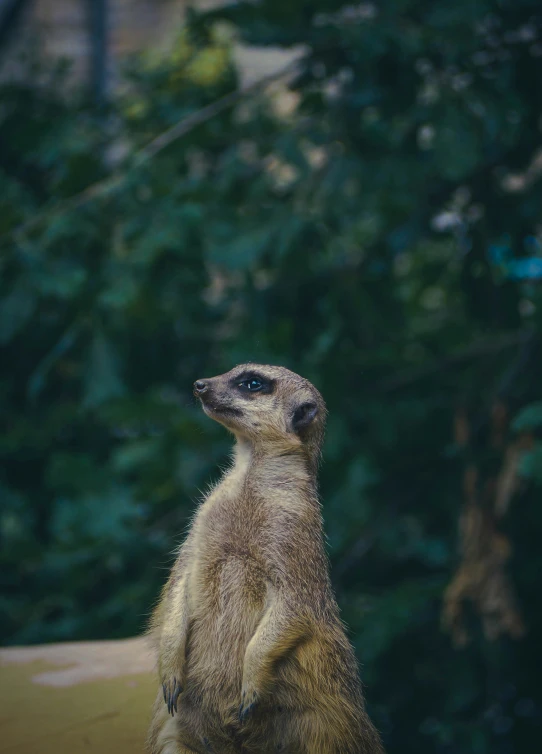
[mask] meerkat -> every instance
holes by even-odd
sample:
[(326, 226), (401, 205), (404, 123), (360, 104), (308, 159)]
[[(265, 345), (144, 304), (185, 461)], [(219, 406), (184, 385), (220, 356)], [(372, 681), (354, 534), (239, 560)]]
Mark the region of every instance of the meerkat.
[(310, 382), (282, 367), (245, 364), (221, 376), (195, 381), (194, 392), (207, 415), (226, 427), (236, 437), (233, 465), (199, 506), (151, 621), (149, 633), (157, 652), (160, 684), (147, 743), (148, 754), (277, 754), (383, 754), (380, 738), (366, 713), (355, 653), (345, 633), (330, 581), (317, 486), (317, 472), (327, 411), (321, 395)]

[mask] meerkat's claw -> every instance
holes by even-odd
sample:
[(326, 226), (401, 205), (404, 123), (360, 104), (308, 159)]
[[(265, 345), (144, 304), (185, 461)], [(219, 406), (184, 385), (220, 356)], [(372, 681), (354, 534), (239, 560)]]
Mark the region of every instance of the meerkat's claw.
[(168, 709), (168, 713), (174, 716), (174, 713), (177, 712), (177, 700), (183, 689), (175, 677), (174, 677), (172, 683), (164, 683), (162, 684), (164, 699)]
[[(174, 711), (177, 712), (177, 702), (178, 698), (182, 691), (182, 688), (178, 682), (174, 678), (174, 688), (171, 703), (171, 705)], [(173, 716), (173, 711), (172, 714)]]
[(238, 715), (241, 722), (244, 722), (249, 715), (253, 710), (258, 702), (258, 698), (256, 692), (248, 694), (243, 690), (241, 703), (239, 709)]
[(172, 695), (171, 699), (172, 715), (173, 717), (173, 711), (177, 712), (177, 701), (179, 696), (182, 691), (182, 688), (176, 678), (174, 678)]

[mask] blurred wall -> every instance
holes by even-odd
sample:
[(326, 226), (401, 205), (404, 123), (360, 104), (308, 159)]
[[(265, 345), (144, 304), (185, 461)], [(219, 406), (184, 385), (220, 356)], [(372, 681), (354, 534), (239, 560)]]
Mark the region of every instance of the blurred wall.
[[(74, 82), (90, 81), (92, 64), (92, 37), (91, 0), (27, 0), (19, 17), (7, 34), (4, 49), (0, 51), (0, 78), (5, 79), (16, 75), (21, 70), (20, 57), (37, 50), (48, 59), (69, 59)], [(223, 0), (159, 0), (106, 0), (107, 18), (108, 87), (118, 82), (119, 62), (128, 55), (152, 48), (168, 47), (184, 16), (185, 9), (191, 4), (202, 10), (226, 4)], [(288, 63), (299, 51), (289, 52), (273, 46), (264, 48), (237, 44), (235, 54), (243, 85), (249, 84)], [(5, 6), (0, 0), (0, 21)]]
[[(2, 69), (3, 76), (14, 73), (18, 66), (17, 61), (20, 55), (29, 51), (29, 46), (38, 43), (41, 51), (49, 58), (67, 58), (73, 61), (73, 72), (76, 79), (83, 80), (89, 73), (92, 43), (91, 38), (91, 1), (87, 0), (35, 0), (25, 3), (25, 8), (10, 31), (7, 50), (3, 54)], [(116, 61), (127, 54), (138, 52), (146, 48), (167, 43), (183, 18), (184, 11), (188, 4), (187, 0), (107, 0), (108, 45), (114, 74)], [(196, 0), (195, 4), (202, 9), (220, 5), (220, 0)], [(0, 4), (0, 14), (4, 10)]]
[[(163, 41), (169, 31), (176, 27), (181, 19), (186, 4), (185, 0), (109, 0), (108, 7), (109, 44), (111, 56), (115, 59), (128, 53), (132, 53)], [(90, 46), (89, 19), (89, 3), (85, 0), (36, 0), (29, 21), (43, 38), (44, 50), (49, 57), (60, 56), (71, 58), (81, 74), (87, 69)]]

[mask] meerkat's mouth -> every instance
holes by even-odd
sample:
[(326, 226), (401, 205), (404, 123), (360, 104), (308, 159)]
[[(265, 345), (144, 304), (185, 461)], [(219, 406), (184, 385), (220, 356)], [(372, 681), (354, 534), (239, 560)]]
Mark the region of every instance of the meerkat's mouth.
[(218, 414), (223, 415), (238, 416), (242, 415), (242, 410), (229, 406), (222, 406), (210, 403), (206, 403), (202, 401), (202, 406), (205, 412), (209, 414)]

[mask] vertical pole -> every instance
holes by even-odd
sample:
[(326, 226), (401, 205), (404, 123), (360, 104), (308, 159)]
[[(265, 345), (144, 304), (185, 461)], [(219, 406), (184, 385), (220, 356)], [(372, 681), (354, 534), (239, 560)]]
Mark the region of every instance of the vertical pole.
[(15, 30), (18, 22), (21, 18), (26, 8), (30, 6), (30, 0), (4, 0), (2, 3), (0, 0), (0, 52), (4, 52), (4, 47), (7, 43), (11, 35)]
[(90, 86), (93, 99), (98, 106), (104, 104), (107, 98), (108, 91), (108, 0), (87, 0), (89, 11), (89, 26), (91, 47), (90, 62)]

